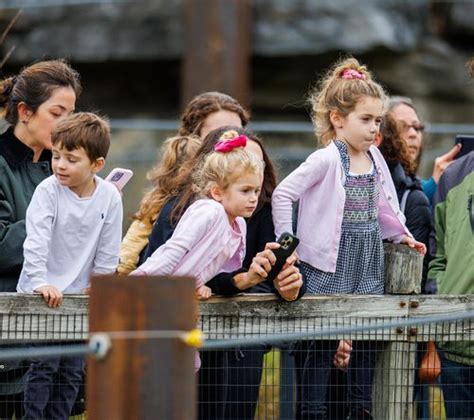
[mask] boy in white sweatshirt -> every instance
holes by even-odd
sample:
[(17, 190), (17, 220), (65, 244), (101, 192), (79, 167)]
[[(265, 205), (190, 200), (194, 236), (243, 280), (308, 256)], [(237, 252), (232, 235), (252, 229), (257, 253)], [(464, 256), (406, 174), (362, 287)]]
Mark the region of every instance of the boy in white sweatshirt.
[[(92, 113), (76, 113), (59, 122), (52, 134), (52, 166), (54, 175), (43, 181), (36, 189), (26, 213), (26, 229), (27, 235), (24, 245), (24, 263), (17, 288), (19, 293), (40, 293), (50, 308), (59, 306), (65, 293), (83, 293), (88, 290), (91, 274), (112, 274), (116, 270), (121, 243), (122, 209), (121, 197), (116, 187), (95, 175), (103, 168), (110, 143), (110, 127), (103, 119)], [(84, 362), (82, 358), (59, 358), (32, 361), (26, 376), (24, 403), (25, 407), (25, 418), (44, 418), (67, 419), (74, 404), (82, 377)], [(52, 386), (58, 383), (62, 386)]]

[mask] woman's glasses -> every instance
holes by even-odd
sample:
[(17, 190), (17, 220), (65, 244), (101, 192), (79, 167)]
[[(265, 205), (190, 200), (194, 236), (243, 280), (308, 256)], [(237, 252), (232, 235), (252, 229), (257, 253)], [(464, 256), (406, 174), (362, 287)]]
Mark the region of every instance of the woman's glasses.
[(425, 130), (425, 125), (421, 123), (415, 124), (410, 124), (402, 123), (401, 125), (404, 132), (407, 133), (412, 127), (418, 134), (422, 134)]

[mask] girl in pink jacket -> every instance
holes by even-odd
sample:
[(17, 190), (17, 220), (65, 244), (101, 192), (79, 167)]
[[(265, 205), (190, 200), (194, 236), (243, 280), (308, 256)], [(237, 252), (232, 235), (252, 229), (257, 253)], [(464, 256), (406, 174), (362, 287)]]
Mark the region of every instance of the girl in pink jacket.
[(208, 298), (212, 291), (204, 284), (222, 271), (234, 271), (241, 268), (245, 253), (246, 224), (243, 217), (250, 217), (256, 208), (263, 179), (263, 165), (256, 155), (244, 149), (247, 139), (244, 135), (231, 139), (224, 139), (215, 144), (214, 151), (205, 158), (201, 167), (196, 170), (195, 183), (203, 198), (193, 203), (182, 216), (171, 238), (159, 248), (138, 268), (130, 275), (158, 275), (193, 276), (196, 280), (197, 295), (201, 298)]
[[(325, 147), (311, 154), (304, 163), (279, 184), (274, 192), (272, 202), (274, 224), (277, 237), (284, 231), (292, 231), (292, 204), (299, 200), (297, 228), (300, 244), (297, 250), (301, 259), (301, 270), (307, 278), (307, 291), (320, 294), (352, 293), (357, 294), (384, 294), (384, 266), (383, 239), (406, 244), (424, 254), (426, 250), (424, 244), (415, 241), (405, 226), (405, 219), (399, 208), (396, 192), (387, 166), (378, 149), (373, 145), (384, 113), (385, 94), (381, 86), (373, 80), (370, 73), (351, 57), (334, 66), (310, 97), (317, 136)], [(296, 369), (301, 368), (298, 418), (326, 418), (326, 394), (329, 370), (337, 345), (337, 341), (304, 341), (295, 355)], [(348, 402), (351, 418), (371, 418), (371, 391), (376, 352), (374, 343), (354, 341), (348, 372)]]

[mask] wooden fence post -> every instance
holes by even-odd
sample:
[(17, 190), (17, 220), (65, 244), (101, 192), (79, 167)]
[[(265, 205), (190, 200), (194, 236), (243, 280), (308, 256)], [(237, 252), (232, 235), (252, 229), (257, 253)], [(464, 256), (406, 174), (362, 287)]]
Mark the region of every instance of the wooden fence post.
[[(87, 388), (88, 420), (111, 419), (117, 420), (140, 419), (164, 419), (171, 420), (192, 419), (196, 418), (194, 358), (195, 350), (177, 338), (116, 338), (112, 335), (112, 345), (108, 354), (101, 360), (90, 357), (88, 361)], [(195, 327), (197, 307), (194, 296), (195, 288), (194, 280), (187, 278), (141, 277), (105, 276), (93, 278), (90, 300), (89, 330), (91, 334), (95, 332), (144, 331), (178, 330), (189, 331)]]
[(235, 97), (239, 102), (248, 108), (250, 100), (251, 13), (251, 3), (247, 0), (185, 0), (183, 4), (184, 8), (183, 31), (184, 29), (183, 46), (182, 89), (182, 104), (184, 105), (194, 96), (206, 91), (219, 91)]
[[(416, 363), (416, 344), (408, 341), (409, 332), (404, 328), (399, 331), (400, 341), (391, 342), (386, 345), (384, 350), (379, 356), (376, 371), (374, 376), (373, 395), (374, 406), (373, 411), (374, 418), (390, 420), (410, 420), (414, 418), (414, 383)], [(420, 293), (421, 287), (422, 268), (423, 258), (418, 252), (403, 245), (385, 244), (385, 270), (386, 294), (405, 294)], [(408, 298), (406, 302), (400, 302), (405, 304), (407, 318), (409, 313)]]

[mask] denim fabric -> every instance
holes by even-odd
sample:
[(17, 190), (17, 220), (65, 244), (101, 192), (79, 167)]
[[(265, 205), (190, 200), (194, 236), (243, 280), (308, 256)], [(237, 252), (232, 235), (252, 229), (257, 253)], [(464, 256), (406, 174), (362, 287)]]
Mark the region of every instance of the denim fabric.
[(254, 419), (259, 395), (259, 390), (263, 367), (263, 361), (265, 353), (270, 349), (264, 344), (255, 347), (237, 349), (229, 351), (228, 358), (229, 364), (227, 398), (224, 419), (230, 420), (243, 419)]
[(295, 371), (297, 391), (296, 412), (296, 419), (320, 419), (325, 418), (327, 409), (326, 404), (326, 396), (330, 367), (332, 363), (332, 359), (338, 345), (338, 341), (302, 341), (296, 344), (294, 353), (295, 363)]
[(50, 359), (32, 360), (29, 369), (26, 374), (26, 380), (24, 396), (24, 406), (25, 412), (24, 419), (45, 419), (68, 420), (71, 410), (75, 403), (79, 388), (83, 379), (83, 375), (85, 363), (83, 358), (73, 357), (60, 357)]
[(470, 419), (474, 418), (474, 366), (465, 365), (446, 359), (440, 351), (441, 367), (441, 384), (445, 403), (446, 415), (447, 419)]
[[(308, 341), (299, 343), (295, 351), (295, 363), (297, 387), (297, 404), (296, 419), (316, 419), (325, 418), (327, 411), (327, 393), (330, 369), (333, 362), (333, 357), (338, 345), (339, 341)], [(347, 397), (348, 409), (352, 411), (370, 412), (372, 407), (371, 397), (373, 376), (380, 345), (376, 342), (354, 341), (352, 347), (351, 359), (347, 372)]]

